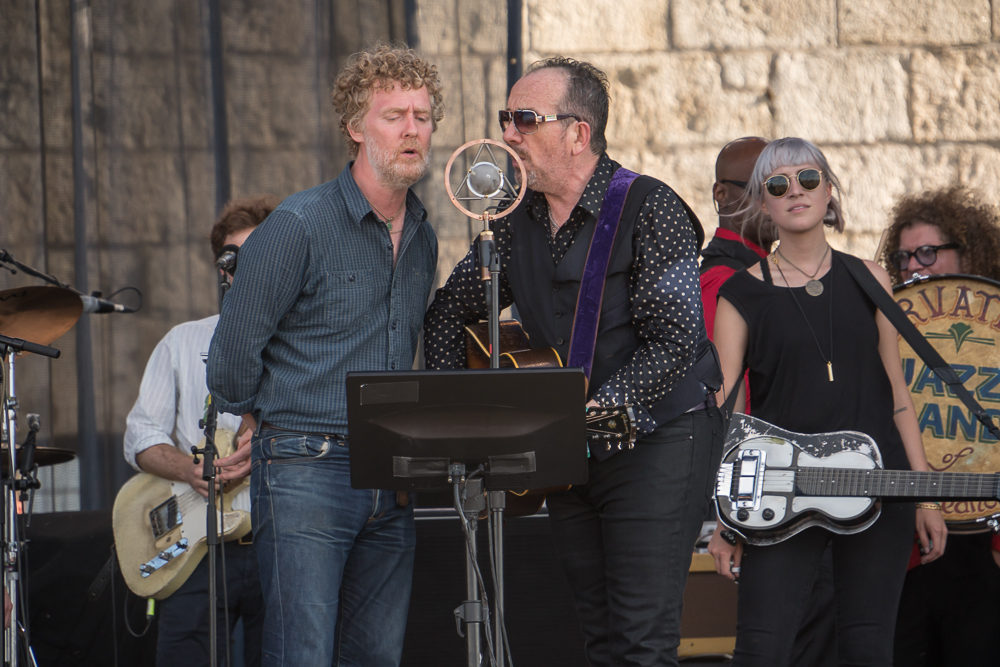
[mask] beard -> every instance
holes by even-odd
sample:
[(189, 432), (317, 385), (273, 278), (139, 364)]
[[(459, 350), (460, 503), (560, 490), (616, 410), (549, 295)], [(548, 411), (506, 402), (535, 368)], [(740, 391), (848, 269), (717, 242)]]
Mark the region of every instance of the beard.
[(430, 159), (430, 149), (423, 153), (420, 161), (409, 161), (403, 162), (398, 159), (402, 151), (411, 149), (420, 154), (422, 149), (416, 142), (408, 143), (396, 149), (385, 148), (378, 144), (372, 136), (366, 136), (364, 146), (367, 158), (380, 182), (389, 187), (409, 187), (422, 179), (429, 169)]

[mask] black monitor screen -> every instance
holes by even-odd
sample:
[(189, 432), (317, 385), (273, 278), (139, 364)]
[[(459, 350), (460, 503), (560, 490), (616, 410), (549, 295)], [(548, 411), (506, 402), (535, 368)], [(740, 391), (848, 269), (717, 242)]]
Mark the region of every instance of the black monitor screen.
[(448, 468), (453, 463), (463, 463), (469, 473), (483, 465), (487, 489), (535, 489), (587, 481), (584, 373), (579, 369), (491, 369), (485, 370), (382, 372), (350, 373), (347, 377), (348, 413), (352, 484), (355, 488), (416, 489), (442, 488), (448, 485)]

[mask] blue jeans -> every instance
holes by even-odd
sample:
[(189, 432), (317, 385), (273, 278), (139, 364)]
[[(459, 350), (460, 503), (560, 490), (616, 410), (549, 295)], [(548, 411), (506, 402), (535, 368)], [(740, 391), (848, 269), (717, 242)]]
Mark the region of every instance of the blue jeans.
[(321, 665), (369, 667), (396, 666), (400, 662), (411, 588), (415, 539), (412, 505), (398, 507), (395, 492), (351, 489), (348, 447), (334, 438), (262, 428), (252, 442), (252, 505), (255, 540), (266, 610), (263, 644), (264, 665)]
[(682, 599), (695, 541), (708, 508), (711, 481), (718, 462), (713, 459), (713, 438), (721, 436), (721, 419), (717, 408), (682, 414), (639, 441), (635, 447), (601, 462), (590, 459), (588, 483), (547, 497), (555, 547), (573, 592), (585, 642), (588, 661), (592, 667), (677, 665)]

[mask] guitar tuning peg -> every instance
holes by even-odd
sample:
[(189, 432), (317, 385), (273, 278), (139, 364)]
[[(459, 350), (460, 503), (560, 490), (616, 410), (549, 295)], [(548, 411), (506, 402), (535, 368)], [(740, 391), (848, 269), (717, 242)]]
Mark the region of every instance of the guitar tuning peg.
[(606, 451), (611, 451), (611, 443), (607, 443), (606, 446)]

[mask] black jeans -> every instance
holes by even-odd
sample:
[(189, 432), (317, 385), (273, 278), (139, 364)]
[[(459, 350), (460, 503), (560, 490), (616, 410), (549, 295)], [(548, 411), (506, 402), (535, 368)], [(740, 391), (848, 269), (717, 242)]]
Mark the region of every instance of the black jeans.
[(790, 667), (794, 637), (807, 611), (826, 548), (832, 548), (833, 606), (827, 611), (835, 617), (838, 659), (841, 665), (866, 665), (888, 667), (892, 664), (893, 636), (898, 605), (914, 530), (914, 508), (912, 503), (883, 503), (882, 515), (870, 528), (853, 535), (836, 535), (822, 528), (812, 527), (776, 545), (745, 548), (739, 587), (737, 637), (733, 666)]
[[(264, 616), (264, 606), (260, 586), (256, 556), (253, 546), (227, 542), (218, 552), (216, 567), (217, 583), (217, 664), (225, 665), (226, 645), (229, 636), (238, 619), (243, 618), (245, 667), (258, 667), (261, 663), (261, 644)], [(196, 667), (210, 664), (209, 654), (208, 559), (206, 555), (184, 584), (172, 595), (159, 603), (157, 651), (157, 667)], [(224, 584), (227, 589), (229, 625), (227, 631), (223, 590)], [(221, 555), (223, 547), (225, 554), (225, 580)]]
[(719, 410), (712, 408), (682, 415), (640, 440), (633, 450), (622, 452), (599, 464), (591, 458), (588, 483), (547, 498), (556, 551), (572, 588), (586, 644), (586, 653), (591, 667), (630, 665), (676, 665), (683, 592), (695, 542), (707, 508), (710, 487), (718, 461), (712, 461), (712, 440), (722, 428)]

